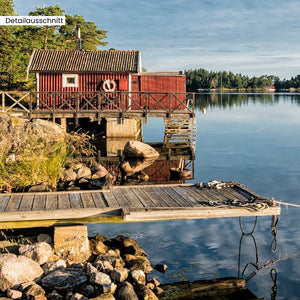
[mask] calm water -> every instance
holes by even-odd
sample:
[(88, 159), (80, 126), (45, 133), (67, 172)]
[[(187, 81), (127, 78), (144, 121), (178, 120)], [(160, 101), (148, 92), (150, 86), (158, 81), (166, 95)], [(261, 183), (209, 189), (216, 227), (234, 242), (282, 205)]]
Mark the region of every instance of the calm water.
[[(112, 237), (122, 233), (138, 240), (141, 246), (146, 250), (153, 265), (157, 263), (166, 263), (169, 267), (167, 273), (162, 275), (155, 271), (151, 274), (165, 283), (172, 281), (206, 279), (231, 276), (245, 278), (249, 289), (258, 297), (268, 299), (300, 299), (300, 208), (282, 206), (282, 211), (278, 224), (277, 244), (273, 242), (271, 217), (259, 217), (253, 235), (243, 235), (239, 223), (239, 218), (226, 218), (202, 220), (154, 222), (129, 224), (89, 225), (90, 234), (100, 233)], [(243, 183), (259, 194), (285, 202), (300, 204), (300, 95), (283, 94), (279, 95), (253, 94), (206, 95), (197, 96), (196, 120), (197, 124), (197, 138), (194, 167), (194, 178), (189, 182), (206, 182), (212, 179), (233, 180)], [(144, 127), (143, 133), (146, 142), (163, 141), (164, 129), (162, 120), (152, 119)], [(250, 232), (255, 223), (255, 218), (242, 218), (242, 229)], [(270, 265), (265, 262), (275, 262)]]

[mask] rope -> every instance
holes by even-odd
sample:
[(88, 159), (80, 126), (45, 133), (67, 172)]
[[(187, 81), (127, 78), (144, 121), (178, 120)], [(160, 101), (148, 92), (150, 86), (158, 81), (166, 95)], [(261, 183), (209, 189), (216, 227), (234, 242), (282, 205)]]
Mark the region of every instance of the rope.
[(216, 206), (221, 208), (230, 207), (228, 208), (240, 207), (253, 211), (264, 210), (269, 208), (268, 204), (266, 203), (260, 202), (262, 203), (251, 202), (253, 203), (247, 202), (245, 200), (245, 202), (238, 200), (233, 199), (229, 199), (225, 201), (210, 201), (207, 203), (211, 206)]
[(275, 203), (280, 204), (278, 205), (283, 205), (296, 207), (300, 208), (300, 205), (290, 203), (278, 201), (276, 201), (272, 199), (274, 202)]

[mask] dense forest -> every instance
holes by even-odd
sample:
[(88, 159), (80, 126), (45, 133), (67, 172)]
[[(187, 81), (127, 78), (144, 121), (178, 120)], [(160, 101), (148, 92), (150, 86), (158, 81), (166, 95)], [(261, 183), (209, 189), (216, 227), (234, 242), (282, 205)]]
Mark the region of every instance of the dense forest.
[(279, 76), (269, 75), (264, 75), (257, 77), (250, 77), (246, 75), (236, 74), (232, 72), (220, 71), (221, 72), (208, 71), (204, 69), (196, 69), (192, 70), (186, 70), (186, 81), (187, 91), (191, 91), (195, 92), (203, 90), (212, 89), (229, 89), (249, 91), (258, 89), (262, 90), (269, 86), (275, 86), (276, 90), (284, 90), (292, 88), (300, 88), (300, 75), (293, 77), (289, 80), (280, 80)]
[[(26, 82), (26, 70), (29, 62), (30, 56), (34, 48), (41, 49), (75, 49), (76, 31), (76, 27), (79, 23), (81, 27), (81, 36), (83, 41), (82, 48), (89, 50), (96, 50), (98, 46), (105, 46), (107, 42), (103, 41), (106, 37), (107, 31), (98, 29), (94, 22), (86, 21), (83, 16), (76, 15), (72, 16), (67, 14), (58, 5), (38, 8), (33, 11), (29, 12), (29, 16), (65, 16), (66, 22), (65, 26), (0, 26), (0, 90), (32, 89), (34, 80), (31, 78)], [(13, 0), (0, 0), (0, 16), (13, 16), (17, 15), (14, 9)]]

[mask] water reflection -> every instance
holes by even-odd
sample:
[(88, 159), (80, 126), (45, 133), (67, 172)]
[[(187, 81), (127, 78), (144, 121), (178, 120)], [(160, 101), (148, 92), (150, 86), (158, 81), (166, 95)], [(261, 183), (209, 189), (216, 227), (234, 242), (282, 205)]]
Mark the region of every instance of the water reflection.
[[(153, 160), (132, 158), (124, 156), (124, 147), (129, 138), (108, 138), (103, 139), (98, 142), (98, 156), (97, 160), (115, 175), (117, 179), (116, 184), (124, 185), (125, 184), (141, 184), (149, 183), (153, 184), (170, 183), (184, 183), (188, 180), (194, 179), (194, 162), (195, 158), (193, 144), (195, 144), (196, 135), (192, 133), (191, 122), (193, 121), (189, 119), (183, 120), (175, 120), (165, 119), (165, 128), (164, 141), (158, 142), (146, 143), (151, 146), (159, 153), (159, 157)], [(143, 141), (143, 136), (140, 134), (136, 140)]]
[[(197, 95), (196, 106), (196, 118), (198, 130), (197, 149), (195, 153), (194, 178), (193, 182), (206, 182), (212, 179), (233, 180), (243, 183), (259, 194), (271, 198), (285, 202), (300, 204), (300, 150), (300, 94), (246, 94), (214, 95)], [(241, 276), (243, 270), (248, 263), (256, 264), (256, 251), (252, 236), (244, 236), (241, 245), (240, 269), (238, 271), (239, 255), (239, 245), (242, 235), (237, 217), (216, 219), (125, 224), (89, 225), (90, 232), (99, 233), (112, 237), (122, 233), (138, 240), (149, 256), (151, 263), (166, 263), (169, 267), (165, 275), (152, 274), (163, 283), (182, 280), (195, 280), (231, 276)], [(270, 225), (270, 217), (260, 217), (253, 233), (257, 247), (258, 267), (262, 267), (267, 261), (275, 263), (259, 270), (247, 283), (247, 287), (255, 294), (264, 299), (299, 299), (300, 287), (300, 255), (297, 254), (300, 249), (299, 209), (282, 206), (280, 221), (275, 231)], [(164, 139), (164, 124), (158, 120), (148, 120), (148, 125), (144, 126), (143, 135), (146, 141), (162, 144)], [(251, 232), (255, 221), (242, 218), (244, 232)], [(249, 264), (243, 275), (245, 279), (257, 268)], [(166, 146), (165, 151), (166, 158), (159, 163), (166, 164), (169, 151)], [(167, 180), (169, 175), (163, 177), (159, 173), (158, 180)], [(204, 116), (201, 111), (203, 107), (208, 113)]]
[(267, 104), (275, 104), (281, 101), (285, 102), (294, 103), (300, 106), (300, 93), (292, 93), (294, 94), (286, 93), (264, 93), (257, 94), (241, 93), (203, 93), (199, 94), (196, 94), (195, 101), (195, 108), (199, 110), (205, 111), (205, 109), (214, 107), (225, 108), (230, 108), (230, 107), (246, 105), (250, 103)]

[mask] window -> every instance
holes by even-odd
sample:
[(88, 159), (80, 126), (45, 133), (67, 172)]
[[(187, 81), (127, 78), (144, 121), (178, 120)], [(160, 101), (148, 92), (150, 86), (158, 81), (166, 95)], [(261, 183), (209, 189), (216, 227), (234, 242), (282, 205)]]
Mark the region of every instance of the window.
[(62, 75), (63, 81), (63, 86), (64, 88), (69, 87), (78, 87), (78, 74), (64, 74)]

